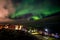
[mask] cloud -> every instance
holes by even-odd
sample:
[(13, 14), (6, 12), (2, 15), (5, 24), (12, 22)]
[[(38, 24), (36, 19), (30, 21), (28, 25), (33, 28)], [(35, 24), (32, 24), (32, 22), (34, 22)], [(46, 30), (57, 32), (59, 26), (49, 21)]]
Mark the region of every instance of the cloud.
[[(10, 21), (12, 20), (8, 18), (9, 14), (12, 13), (13, 13), (14, 9), (12, 4), (9, 0), (8, 2), (5, 0), (0, 0), (0, 22), (3, 21)], [(7, 9), (4, 8), (6, 5)], [(10, 4), (7, 4), (8, 3)]]

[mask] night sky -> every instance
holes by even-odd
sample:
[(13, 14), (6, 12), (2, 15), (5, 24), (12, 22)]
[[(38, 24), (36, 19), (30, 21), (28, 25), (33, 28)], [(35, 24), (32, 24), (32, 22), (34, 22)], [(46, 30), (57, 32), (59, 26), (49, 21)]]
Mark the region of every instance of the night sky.
[[(60, 1), (59, 0), (17, 0), (17, 1), (13, 1), (16, 9), (16, 12), (15, 13), (11, 15), (11, 18), (16, 18), (16, 17), (19, 17), (24, 15), (32, 13), (33, 16), (32, 17), (33, 19), (38, 20), (38, 19), (42, 19), (43, 21), (42, 22), (43, 22), (43, 25), (41, 25), (42, 23), (40, 22), (40, 23), (35, 23), (35, 24), (33, 23), (34, 24), (33, 26), (35, 26), (37, 24), (38, 26), (35, 27), (42, 27), (44, 28), (47, 27), (50, 30), (50, 32), (60, 33), (59, 31), (59, 26), (60, 25), (58, 20), (60, 19), (58, 17), (57, 18), (54, 18), (52, 17), (53, 19), (50, 19), (50, 18), (48, 20), (46, 19), (46, 21), (43, 20), (42, 18), (44, 17), (46, 17), (46, 16), (49, 17), (50, 15), (54, 15), (56, 13), (60, 12)], [(58, 15), (57, 15), (58, 16)], [(38, 22), (39, 22), (39, 21)], [(48, 22), (47, 22), (48, 21)], [(32, 24), (31, 24), (32, 25)], [(58, 26), (58, 27), (57, 26)], [(55, 30), (55, 31), (54, 30)]]
[[(34, 20), (39, 20), (38, 22), (40, 23), (36, 23), (34, 22), (35, 24), (38, 24), (39, 27), (42, 26), (42, 27), (45, 27), (44, 25), (47, 25), (47, 27), (49, 26), (50, 27), (53, 29), (55, 27), (55, 30), (57, 30), (58, 28), (56, 29), (56, 26), (58, 26), (59, 25), (60, 26), (60, 24), (58, 23), (60, 21), (59, 18), (55, 16), (52, 17), (50, 17), (53, 14), (54, 15), (54, 14), (59, 12), (60, 15), (60, 1), (59, 0), (12, 0), (12, 2), (11, 1), (9, 1), (9, 4), (7, 2), (5, 2), (6, 0), (0, 0), (0, 22), (3, 22), (4, 21), (5, 22), (6, 21), (6, 22), (10, 20), (11, 21), (12, 20), (12, 21), (16, 21), (16, 19), (19, 19), (19, 21), (20, 21), (20, 17), (24, 19), (24, 21), (22, 20), (23, 23), (24, 23), (24, 21), (26, 22), (24, 18), (28, 18), (29, 19), (30, 17), (33, 18)], [(7, 9), (4, 8), (4, 4), (6, 6), (6, 4), (7, 4)], [(50, 18), (48, 18), (46, 20), (45, 19), (43, 19), (44, 17), (50, 17)], [(41, 22), (39, 22), (40, 20), (39, 19), (42, 19), (42, 21)], [(43, 25), (39, 25), (42, 24), (41, 22), (43, 22)], [(12, 18), (11, 20), (10, 18)], [(15, 18), (15, 20), (13, 20)], [(9, 9), (9, 10), (6, 10)], [(21, 22), (18, 22), (21, 23)], [(32, 25), (35, 26), (35, 25)], [(5, 4), (5, 3), (7, 3)], [(26, 15), (26, 14), (28, 14)], [(29, 17), (29, 16), (31, 16)], [(51, 18), (53, 18), (51, 19)], [(47, 22), (47, 21), (49, 21)], [(51, 22), (49, 23), (49, 22)], [(24, 16), (25, 15), (25, 16)], [(19, 17), (19, 18), (18, 17)], [(59, 21), (58, 20), (59, 20)], [(58, 21), (58, 22), (57, 21)], [(57, 23), (57, 24), (56, 23)], [(59, 31), (59, 30), (58, 31)]]
[(43, 14), (45, 16), (53, 15), (52, 14), (60, 11), (60, 5), (59, 0), (13, 0), (14, 6), (15, 4), (16, 12), (10, 16), (12, 17), (10, 18), (13, 18), (21, 16), (27, 14), (32, 13), (33, 16), (39, 16), (41, 18), (42, 15), (41, 14)]

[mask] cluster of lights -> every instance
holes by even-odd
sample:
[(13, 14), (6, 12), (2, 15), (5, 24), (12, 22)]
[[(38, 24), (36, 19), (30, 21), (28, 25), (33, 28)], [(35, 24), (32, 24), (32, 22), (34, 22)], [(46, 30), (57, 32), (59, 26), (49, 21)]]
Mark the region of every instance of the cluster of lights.
[(5, 28), (5, 29), (9, 29), (20, 30), (23, 28), (23, 25), (14, 25), (14, 28), (12, 25), (10, 29), (10, 26), (6, 25), (3, 27), (4, 26), (0, 26), (0, 29)]
[(8, 29), (8, 28), (7, 24), (4, 28), (7, 29)]
[(3, 27), (4, 26), (0, 26), (0, 29), (5, 28), (6, 29), (10, 28), (6, 25)]
[(15, 30), (21, 30), (23, 26), (21, 24), (20, 26), (16, 25), (15, 26)]

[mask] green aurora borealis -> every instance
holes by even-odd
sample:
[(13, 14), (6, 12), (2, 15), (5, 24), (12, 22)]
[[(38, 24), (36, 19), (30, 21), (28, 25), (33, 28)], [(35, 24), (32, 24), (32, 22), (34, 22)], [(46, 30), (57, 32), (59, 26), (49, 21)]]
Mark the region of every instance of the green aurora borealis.
[[(13, 18), (21, 16), (25, 14), (31, 13), (35, 16), (37, 16), (42, 13), (43, 15), (44, 13), (44, 16), (52, 15), (52, 14), (57, 12), (60, 11), (60, 7), (58, 1), (57, 0), (51, 1), (53, 0), (23, 0), (19, 5), (14, 8), (16, 8), (16, 12), (10, 16), (12, 17), (10, 18)], [(41, 19), (41, 16), (40, 17)]]

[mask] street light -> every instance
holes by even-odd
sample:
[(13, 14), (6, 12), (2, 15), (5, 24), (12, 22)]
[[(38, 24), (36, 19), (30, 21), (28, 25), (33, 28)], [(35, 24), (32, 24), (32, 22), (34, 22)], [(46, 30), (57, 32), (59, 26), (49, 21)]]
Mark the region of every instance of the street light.
[(48, 29), (45, 29), (46, 32), (48, 32)]

